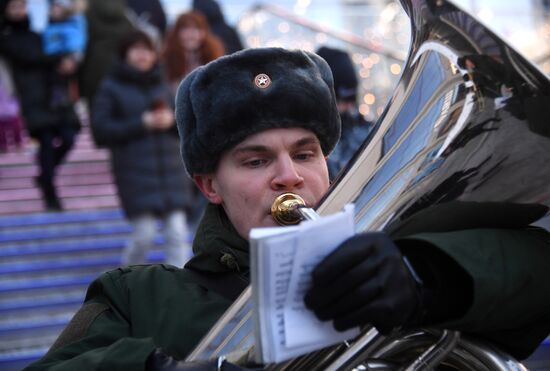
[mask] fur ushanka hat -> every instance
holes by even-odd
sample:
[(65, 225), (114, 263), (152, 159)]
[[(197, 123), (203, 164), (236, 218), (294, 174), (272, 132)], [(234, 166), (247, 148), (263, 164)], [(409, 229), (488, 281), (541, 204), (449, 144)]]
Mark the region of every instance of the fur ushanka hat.
[(325, 61), (315, 54), (303, 51), (291, 51), (279, 48), (258, 48), (244, 50), (218, 59), (195, 70), (183, 80), (178, 89), (176, 100), (176, 120), (181, 142), (181, 150), (186, 169), (190, 175), (214, 172), (223, 152), (233, 147), (251, 135), (267, 129), (301, 127), (316, 133), (325, 156), (330, 153), (339, 139), (341, 122), (337, 110), (331, 70)]

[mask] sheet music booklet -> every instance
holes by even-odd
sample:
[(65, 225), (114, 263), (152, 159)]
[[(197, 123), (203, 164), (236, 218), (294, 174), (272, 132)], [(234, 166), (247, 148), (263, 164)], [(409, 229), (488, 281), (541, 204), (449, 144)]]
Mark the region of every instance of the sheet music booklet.
[(278, 363), (353, 338), (359, 334), (359, 327), (345, 332), (338, 332), (333, 327), (332, 322), (321, 322), (305, 306), (303, 298), (311, 284), (311, 272), (318, 263), (341, 243), (354, 234), (354, 205), (347, 205), (342, 212), (310, 221), (305, 221), (296, 226), (263, 228), (253, 228), (250, 233), (251, 265), (251, 277), (256, 361), (260, 363)]

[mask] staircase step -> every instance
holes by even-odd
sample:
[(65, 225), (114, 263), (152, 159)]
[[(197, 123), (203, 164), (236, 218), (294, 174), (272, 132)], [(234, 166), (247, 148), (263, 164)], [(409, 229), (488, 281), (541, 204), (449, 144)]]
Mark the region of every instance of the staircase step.
[(43, 344), (35, 347), (23, 347), (15, 349), (9, 349), (5, 351), (0, 350), (0, 366), (3, 371), (19, 371), (41, 357), (46, 354), (50, 347), (56, 339), (58, 334), (47, 336), (47, 339), (43, 340)]
[[(116, 195), (117, 193), (116, 187), (112, 184), (100, 184), (98, 185), (64, 186), (60, 187), (57, 189), (59, 197), (63, 199), (65, 198), (88, 197), (99, 196)], [(0, 202), (9, 201), (23, 201), (41, 199), (42, 196), (40, 191), (35, 188), (27, 188), (25, 189), (21, 189), (5, 190), (0, 193)]]
[[(72, 163), (79, 162), (77, 163), (99, 161), (105, 161), (109, 159), (109, 151), (104, 149), (88, 148), (90, 149), (80, 149), (77, 151), (70, 151), (64, 162)], [(17, 153), (11, 153), (0, 157), (0, 166), (5, 167), (10, 166), (30, 164), (35, 162), (35, 153), (28, 151)]]
[[(77, 186), (110, 184), (114, 183), (113, 175), (109, 172), (91, 175), (87, 174), (67, 175), (55, 177), (55, 183), (57, 187)], [(37, 188), (33, 177), (26, 177), (24, 178), (8, 178), (0, 181), (0, 191), (33, 188)]]
[(49, 314), (43, 314), (35, 317), (20, 319), (4, 319), (0, 320), (0, 339), (13, 336), (12, 332), (28, 330), (36, 330), (49, 327), (64, 328), (78, 309), (79, 305), (73, 307), (65, 309), (61, 313), (57, 313), (53, 315)]
[(62, 260), (52, 259), (42, 259), (35, 261), (27, 261), (0, 263), (0, 275), (9, 275), (19, 273), (46, 272), (52, 274), (56, 271), (70, 272), (71, 270), (87, 268), (108, 267), (115, 267), (121, 264), (120, 254), (115, 255), (88, 257), (83, 258), (78, 256), (73, 258), (66, 258)]
[[(67, 175), (82, 175), (103, 174), (111, 172), (109, 163), (105, 161), (100, 161), (98, 162), (92, 162), (88, 163), (83, 167), (82, 164), (74, 163), (68, 163), (64, 164), (59, 167), (58, 178)], [(34, 164), (27, 164), (27, 165), (3, 167), (0, 167), (0, 180), (10, 178), (30, 178), (38, 175), (38, 167)]]
[(78, 286), (88, 286), (97, 276), (97, 274), (78, 274), (80, 275), (62, 276), (40, 277), (39, 278), (35, 277), (16, 280), (0, 281), (0, 293), (8, 293), (21, 290), (48, 289), (55, 289)]
[(121, 209), (106, 209), (104, 210), (95, 210), (77, 211), (58, 213), (39, 213), (26, 215), (6, 216), (0, 217), (0, 228), (18, 227), (39, 226), (55, 224), (64, 224), (90, 222), (109, 221), (119, 221), (124, 219), (124, 215)]
[[(68, 287), (62, 290), (39, 289), (7, 292), (0, 295), (0, 305), (4, 311), (21, 310), (32, 310), (33, 308), (31, 301), (34, 300), (39, 308), (41, 303), (51, 302), (54, 307), (56, 300), (61, 305), (64, 300), (69, 300), (77, 298), (84, 298), (87, 286), (76, 286), (72, 287)], [(87, 273), (99, 275), (104, 272), (94, 272), (96, 271)], [(21, 309), (17, 309), (19, 304), (21, 305)]]
[[(104, 255), (92, 257), (82, 257), (78, 256), (73, 258), (57, 259), (41, 259), (37, 261), (28, 261), (0, 263), (0, 275), (5, 274), (40, 272), (48, 272), (52, 273), (56, 271), (66, 271), (89, 268), (110, 267), (116, 267), (121, 265), (121, 257), (119, 253), (115, 255)], [(148, 261), (151, 263), (159, 263), (163, 261), (165, 256), (163, 251), (151, 251), (148, 255)]]
[[(120, 206), (119, 200), (117, 195), (108, 195), (104, 196), (100, 196), (76, 198), (69, 198), (61, 200), (64, 210), (85, 210), (109, 208), (115, 208)], [(28, 213), (42, 212), (45, 210), (44, 205), (42, 200), (35, 199), (23, 202), (19, 200), (13, 201), (5, 201), (0, 203), (0, 215), (14, 215)]]
[[(14, 161), (10, 158), (26, 158), (30, 155), (34, 156), (37, 152), (39, 150), (39, 146), (38, 142), (31, 138), (24, 136), (23, 142), (23, 146), (21, 149), (12, 151), (6, 153), (2, 153), (2, 156), (11, 159), (8, 161)], [(92, 149), (104, 151), (108, 149), (102, 148), (98, 148), (95, 143), (93, 138), (89, 130), (84, 130), (79, 133), (73, 146), (70, 152), (77, 152), (83, 149), (86, 150)]]
[(4, 246), (0, 248), (0, 258), (5, 259), (10, 257), (27, 256), (43, 256), (51, 254), (58, 254), (83, 253), (91, 251), (95, 251), (101, 253), (106, 253), (110, 250), (122, 249), (125, 245), (127, 240), (126, 236), (117, 237), (107, 236), (106, 237), (98, 236), (94, 238), (84, 239), (71, 239), (59, 241), (37, 242)]
[[(35, 348), (39, 346), (44, 347), (42, 346), (50, 347), (58, 336), (61, 331), (41, 331), (41, 333), (35, 333), (34, 336), (29, 336), (28, 338), (24, 339), (21, 338), (3, 339), (2, 343), (2, 347), (0, 349), (0, 357), (4, 356), (8, 353), (20, 350), (24, 347)], [(5, 370), (1, 365), (0, 370)]]
[(19, 231), (9, 231), (5, 232), (0, 235), (0, 242), (30, 241), (43, 240), (59, 239), (63, 238), (93, 236), (117, 234), (126, 234), (131, 232), (131, 226), (125, 222), (119, 222), (115, 223), (101, 223), (89, 225), (85, 224), (73, 226), (59, 227), (54, 226), (49, 228), (25, 230)]
[[(59, 336), (70, 319), (72, 313), (67, 313), (68, 319), (64, 324), (61, 319), (58, 320), (52, 317), (52, 322), (50, 326), (34, 327), (24, 328), (14, 331), (8, 331), (4, 333), (0, 332), (0, 343), (3, 343), (9, 341), (13, 344), (18, 344), (16, 343), (25, 344), (28, 338), (36, 336), (42, 338), (55, 338)], [(51, 342), (50, 344), (45, 344), (41, 345), (47, 347), (51, 346)], [(3, 369), (0, 363), (0, 367)]]
[(80, 290), (78, 292), (72, 293), (62, 293), (39, 297), (29, 297), (11, 298), (8, 300), (4, 300), (0, 301), (0, 313), (17, 310), (18, 311), (23, 311), (33, 309), (42, 309), (61, 306), (76, 305), (82, 303), (86, 294)]

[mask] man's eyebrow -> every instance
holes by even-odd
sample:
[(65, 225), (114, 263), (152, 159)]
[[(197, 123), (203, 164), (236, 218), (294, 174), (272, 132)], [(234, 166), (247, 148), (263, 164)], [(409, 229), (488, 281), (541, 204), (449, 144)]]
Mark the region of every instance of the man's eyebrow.
[(317, 137), (313, 135), (311, 136), (305, 137), (300, 139), (293, 144), (294, 147), (299, 147), (312, 144), (320, 144), (320, 143)]
[[(236, 155), (243, 153), (248, 153), (252, 152), (261, 153), (268, 152), (271, 150), (268, 146), (257, 144), (251, 144), (249, 145), (244, 145), (236, 148), (231, 152)], [(315, 144), (320, 144), (318, 138), (313, 135), (311, 136), (303, 137), (292, 144), (292, 147), (297, 148), (308, 145)]]
[(232, 152), (235, 154), (251, 152), (268, 152), (269, 150), (270, 149), (266, 146), (262, 145), (246, 145), (234, 149)]

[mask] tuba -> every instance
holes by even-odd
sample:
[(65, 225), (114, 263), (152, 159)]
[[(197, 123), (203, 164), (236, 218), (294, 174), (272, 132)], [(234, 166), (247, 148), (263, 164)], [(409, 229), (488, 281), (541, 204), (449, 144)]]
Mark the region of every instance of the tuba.
[[(288, 220), (293, 213), (305, 219), (337, 212), (347, 203), (354, 202), (356, 231), (391, 231), (395, 233), (408, 233), (429, 228), (416, 215), (429, 215), (430, 210), (444, 210), (447, 205), (457, 205), (466, 210), (477, 203), (537, 204), (550, 206), (550, 172), (546, 171), (550, 158), (550, 81), (543, 73), (473, 17), (447, 0), (400, 0), (410, 20), (412, 33), (411, 44), (399, 83), (374, 129), (315, 210), (299, 207), (299, 201), (285, 198), (288, 208), (282, 207), (283, 220)], [(353, 341), (312, 353), (280, 364), (266, 365), (267, 370), (429, 370), (441, 365), (446, 369), (467, 370), (526, 370), (523, 365), (492, 345), (455, 331), (427, 329), (397, 331), (384, 338), (374, 328), (368, 327)], [(250, 292), (247, 288), (188, 357), (188, 361), (210, 359), (223, 356), (245, 357), (253, 347)]]

